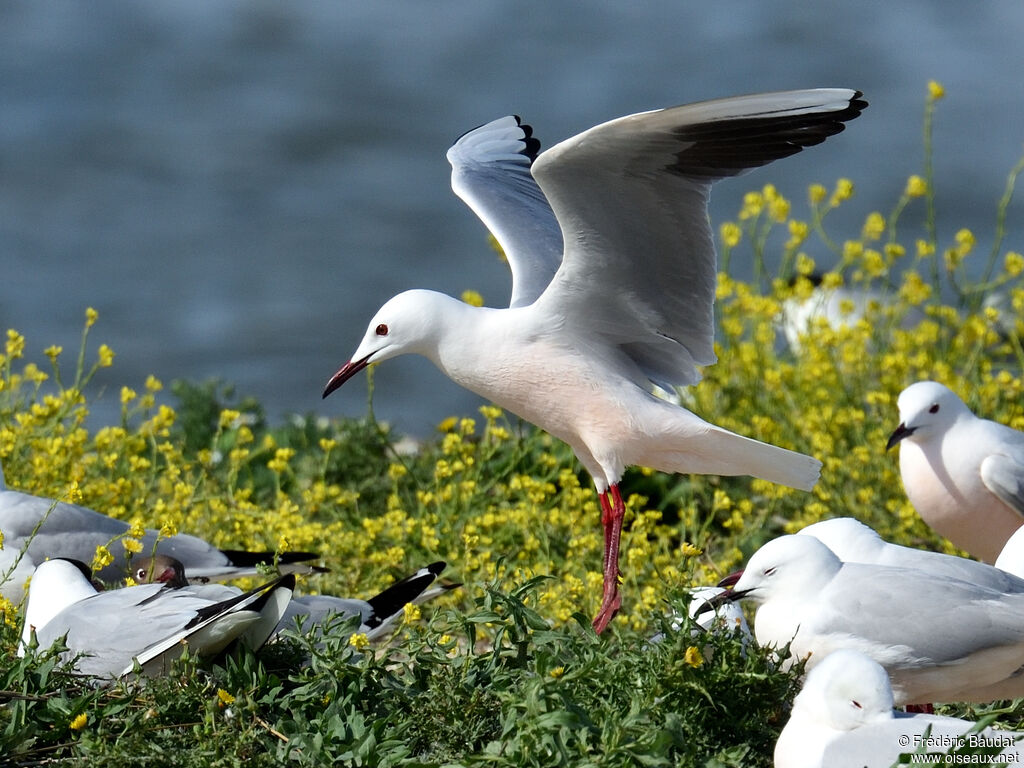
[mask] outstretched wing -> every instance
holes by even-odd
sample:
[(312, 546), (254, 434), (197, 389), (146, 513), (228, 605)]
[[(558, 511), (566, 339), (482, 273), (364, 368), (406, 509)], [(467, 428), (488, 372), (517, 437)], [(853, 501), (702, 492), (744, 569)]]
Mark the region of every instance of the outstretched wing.
[(554, 212), (565, 240), (563, 263), (539, 302), (548, 302), (547, 310), (583, 332), (593, 332), (595, 343), (617, 347), (654, 383), (667, 387), (693, 384), (701, 378), (696, 366), (713, 364), (713, 306), (716, 278), (716, 259), (706, 206), (712, 182), (796, 153), (842, 130), (844, 122), (856, 118), (866, 106), (859, 92), (846, 89), (819, 89), (762, 94), (712, 101), (626, 116), (597, 126), (555, 146), (538, 157), (531, 170)]
[(550, 206), (530, 172), (540, 146), (529, 125), (523, 124), (518, 116), (507, 116), (478, 127), (459, 138), (446, 154), (452, 166), (452, 189), (481, 219), (501, 246), (512, 271), (513, 283), (510, 307), (530, 304), (543, 292), (558, 268), (562, 254), (562, 235)]

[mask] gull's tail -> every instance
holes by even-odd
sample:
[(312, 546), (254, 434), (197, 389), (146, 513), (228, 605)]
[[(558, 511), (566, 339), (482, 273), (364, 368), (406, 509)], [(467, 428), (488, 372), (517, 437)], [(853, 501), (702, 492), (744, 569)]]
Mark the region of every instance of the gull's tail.
[(819, 478), (822, 463), (813, 457), (741, 436), (705, 422), (706, 429), (697, 435), (690, 433), (682, 445), (672, 446), (678, 450), (665, 450), (664, 442), (656, 460), (647, 465), (666, 471), (733, 476), (748, 475), (782, 485), (807, 491), (811, 490)]

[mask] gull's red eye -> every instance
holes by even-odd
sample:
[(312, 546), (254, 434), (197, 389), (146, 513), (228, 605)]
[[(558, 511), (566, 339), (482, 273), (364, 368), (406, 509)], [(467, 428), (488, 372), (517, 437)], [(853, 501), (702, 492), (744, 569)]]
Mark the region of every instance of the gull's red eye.
[(388, 334), (389, 330), (387, 325), (382, 323), (376, 327), (375, 331), (378, 336), (385, 336)]

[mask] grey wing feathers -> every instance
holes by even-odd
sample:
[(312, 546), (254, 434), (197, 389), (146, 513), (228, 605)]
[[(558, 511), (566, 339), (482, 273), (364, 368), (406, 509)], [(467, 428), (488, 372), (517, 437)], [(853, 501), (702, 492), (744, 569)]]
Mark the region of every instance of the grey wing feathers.
[(1008, 456), (998, 454), (989, 456), (982, 461), (980, 471), (983, 482), (988, 489), (1021, 516), (1024, 523), (1024, 466), (1014, 459)]
[(501, 246), (512, 272), (513, 283), (510, 307), (529, 305), (543, 292), (561, 262), (562, 235), (550, 206), (531, 173), (531, 165), (539, 149), (539, 143), (532, 135), (532, 130), (516, 116), (507, 116), (483, 125), (465, 134), (448, 150), (447, 157), (452, 166), (452, 189), (481, 219)]
[(847, 89), (818, 89), (725, 99), (627, 116), (599, 125), (561, 143), (540, 155), (531, 169), (559, 221), (565, 243), (563, 264), (540, 301), (551, 300), (551, 310), (584, 319), (605, 344), (617, 345), (647, 379), (666, 387), (694, 384), (701, 377), (697, 367), (715, 362), (713, 310), (717, 266), (706, 206), (711, 182), (798, 152), (838, 132), (866, 106), (859, 92)]

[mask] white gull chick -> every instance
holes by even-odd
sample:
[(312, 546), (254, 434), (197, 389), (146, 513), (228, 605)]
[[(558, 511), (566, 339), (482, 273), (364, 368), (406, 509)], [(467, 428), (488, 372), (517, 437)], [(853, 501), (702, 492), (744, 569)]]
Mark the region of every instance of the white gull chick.
[(965, 692), (1010, 678), (1024, 663), (1024, 594), (1007, 594), (957, 579), (913, 569), (843, 562), (826, 546), (812, 536), (789, 535), (768, 542), (751, 557), (741, 575), (727, 578), (736, 582), (732, 593), (723, 599), (750, 599), (759, 605), (754, 620), (754, 636), (760, 645), (781, 648), (789, 644), (791, 658), (806, 659), (809, 670), (834, 650), (849, 648), (865, 653), (886, 668), (891, 678), (897, 704), (925, 704), (937, 701), (970, 700)]
[[(95, 575), (106, 582), (122, 579), (128, 571), (124, 548), (110, 543), (126, 535), (131, 527), (126, 522), (106, 516), (85, 507), (25, 493), (7, 487), (0, 468), (0, 531), (3, 535), (3, 547), (0, 551), (0, 594), (16, 603), (24, 598), (24, 583), (37, 567), (48, 558), (64, 558), (91, 562), (98, 546), (109, 546), (115, 560)], [(194, 580), (226, 579), (257, 575), (257, 564), (274, 562), (274, 553), (219, 549), (196, 537), (184, 534), (160, 538), (156, 530), (146, 529), (142, 552), (152, 552), (155, 543), (157, 553), (173, 556), (184, 563), (189, 577)], [(308, 572), (324, 569), (302, 563), (318, 557), (314, 552), (284, 552), (277, 558), (283, 572)]]
[[(945, 754), (953, 745), (1000, 746), (1000, 758), (1012, 764), (1024, 760), (1024, 751), (1014, 743), (1022, 734), (988, 729), (966, 736), (978, 727), (972, 722), (954, 718), (921, 714), (911, 715), (894, 711), (893, 693), (885, 670), (874, 660), (855, 650), (839, 650), (830, 654), (808, 673), (802, 688), (794, 701), (792, 713), (777, 742), (774, 753), (774, 768), (888, 768), (897, 762), (900, 754), (914, 752), (920, 748), (925, 752)], [(994, 757), (985, 762), (998, 762)]]
[[(421, 603), (447, 593), (461, 584), (433, 584), (448, 565), (439, 560), (396, 582), (378, 594), (365, 600), (322, 595), (293, 596), (272, 634), (274, 636), (287, 629), (294, 629), (298, 618), (302, 631), (318, 632), (336, 616), (342, 618), (358, 615), (361, 623), (356, 631), (365, 635), (372, 640), (384, 634), (403, 616), (405, 605)], [(219, 600), (229, 599), (241, 593), (237, 588), (225, 585), (189, 585), (181, 563), (173, 558), (158, 555), (154, 558), (143, 558), (134, 564), (133, 578), (140, 583), (163, 583), (174, 589), (187, 588), (198, 595)]]
[(807, 526), (799, 531), (798, 535), (812, 536), (825, 544), (844, 562), (869, 564), (918, 569), (932, 574), (959, 579), (1002, 592), (1024, 593), (1024, 579), (996, 566), (992, 566), (970, 559), (898, 545), (886, 541), (870, 527), (852, 518), (832, 518)]
[(618, 486), (626, 466), (642, 465), (668, 472), (750, 475), (806, 491), (816, 483), (821, 464), (816, 459), (736, 435), (652, 394), (652, 384), (668, 390), (697, 383), (701, 366), (715, 363), (713, 309), (717, 263), (707, 209), (711, 183), (797, 152), (842, 130), (866, 105), (859, 92), (846, 89), (821, 89), (745, 96), (635, 114), (598, 125), (538, 155), (539, 143), (516, 117), (501, 118), (465, 134), (449, 151), (454, 189), (484, 221), (503, 248), (514, 276), (511, 303), (507, 309), (475, 308), (435, 291), (411, 290), (392, 298), (376, 313), (354, 355), (327, 383), (325, 397), (369, 364), (410, 352), (424, 355), (452, 380), (567, 442), (593, 478), (600, 498), (605, 536), (603, 599), (593, 627), (602, 632), (620, 607), (618, 549), (625, 508)]
[(81, 673), (102, 678), (120, 677), (131, 673), (137, 661), (144, 674), (156, 675), (168, 671), (171, 662), (188, 646), (193, 654), (214, 656), (238, 638), (256, 649), (266, 641), (283, 614), (294, 588), (294, 575), (285, 575), (256, 589), (224, 600), (206, 598), (188, 589), (174, 590), (162, 584), (146, 584), (98, 593), (91, 584), (87, 567), (79, 561), (52, 559), (37, 566), (31, 582), (19, 655), (29, 646), (33, 631), (40, 648), (48, 648), (62, 636), (68, 648), (63, 655)]
[(900, 423), (889, 439), (887, 449), (900, 444), (900, 470), (905, 491), (917, 512), (932, 529), (972, 555), (989, 563), (994, 562), (1007, 540), (1024, 522), (1024, 434), (1007, 426), (975, 416), (957, 395), (944, 385), (930, 381), (920, 381), (904, 389), (897, 401)]

